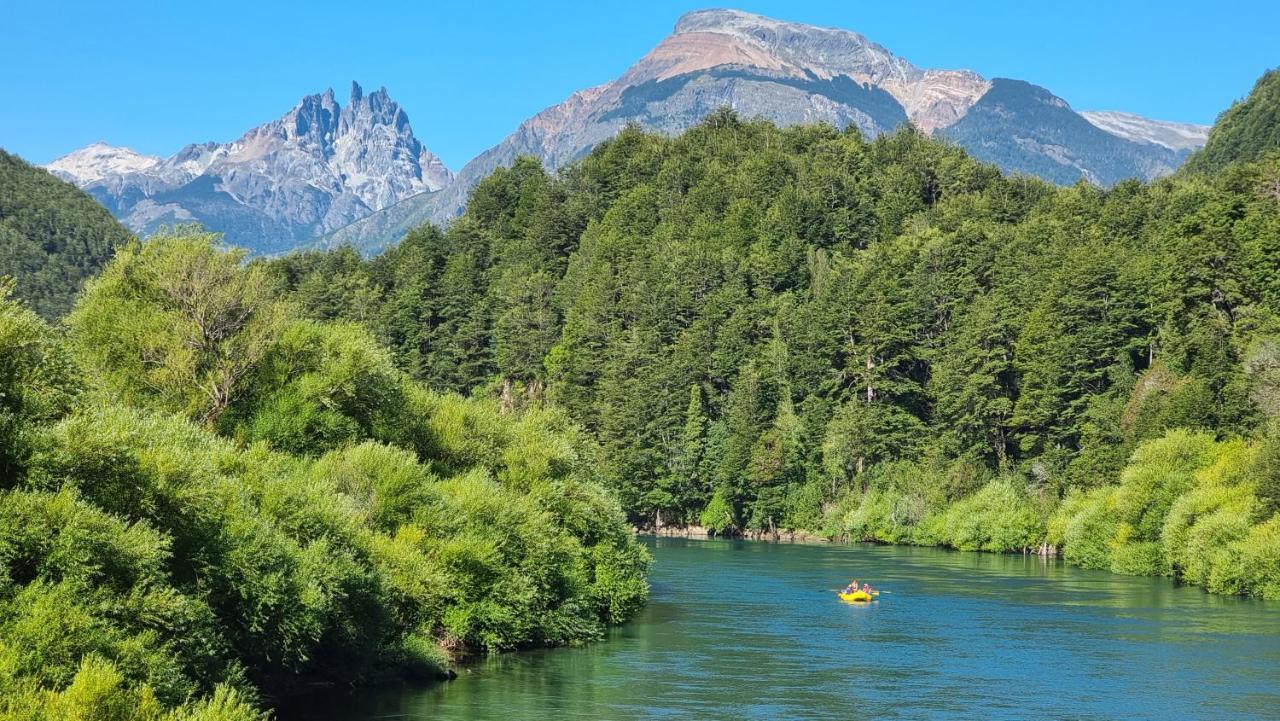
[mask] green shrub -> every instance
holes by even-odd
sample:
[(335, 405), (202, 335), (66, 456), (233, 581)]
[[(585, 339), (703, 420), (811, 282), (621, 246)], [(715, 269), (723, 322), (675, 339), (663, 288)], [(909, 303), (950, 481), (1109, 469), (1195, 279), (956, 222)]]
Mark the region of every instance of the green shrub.
[(699, 522), (701, 526), (716, 534), (722, 534), (727, 531), (736, 528), (737, 524), (733, 512), (733, 508), (724, 489), (717, 489), (706, 507), (701, 512)]
[(415, 509), (432, 502), (434, 477), (418, 460), (414, 453), (374, 442), (367, 442), (357, 446), (329, 452), (311, 466), (308, 476), (343, 494), (358, 506), (360, 515), (371, 520), (375, 528), (390, 532), (412, 519)]
[(1248, 536), (1251, 530), (1252, 511), (1248, 506), (1222, 507), (1199, 520), (1192, 528), (1191, 536), (1187, 543), (1182, 577), (1186, 582), (1207, 587), (1216, 567), (1229, 561), (1231, 547)]
[(1265, 436), (1259, 444), (1256, 456), (1248, 471), (1249, 476), (1256, 483), (1258, 497), (1265, 513), (1273, 513), (1280, 510), (1280, 434), (1273, 431)]
[(955, 503), (940, 515), (940, 534), (942, 543), (961, 550), (1015, 551), (1038, 547), (1046, 537), (1045, 522), (1026, 494), (1025, 487), (1017, 478), (1005, 477), (989, 483), (976, 493)]
[(1113, 573), (1129, 575), (1162, 576), (1170, 574), (1160, 543), (1153, 541), (1132, 541), (1130, 542), (1114, 542), (1111, 552), (1110, 569)]
[(886, 489), (872, 488), (862, 495), (860, 502), (843, 518), (842, 529), (853, 540), (876, 541), (888, 543), (913, 542), (919, 526), (928, 515), (929, 508), (924, 499), (918, 495), (891, 488)]
[(1280, 599), (1280, 514), (1252, 528), (1248, 536), (1235, 542), (1228, 547), (1227, 557), (1213, 567), (1208, 580), (1208, 589), (1216, 593), (1233, 594), (1247, 594), (1269, 599)]
[(1119, 490), (1114, 487), (1101, 487), (1088, 491), (1078, 502), (1078, 511), (1067, 524), (1063, 536), (1063, 555), (1066, 561), (1085, 568), (1102, 569), (1110, 568), (1113, 543), (1118, 527), (1115, 499)]
[(24, 471), (33, 441), (34, 424), (56, 418), (67, 412), (76, 395), (75, 374), (69, 357), (49, 327), (37, 316), (20, 303), (10, 298), (14, 285), (11, 279), (0, 277), (0, 488), (6, 488), (15, 483)]
[(1247, 534), (1253, 519), (1256, 502), (1248, 485), (1224, 485), (1215, 482), (1202, 485), (1179, 497), (1170, 510), (1161, 533), (1161, 543), (1168, 567), (1187, 582), (1202, 585), (1207, 583), (1211, 570), (1221, 559), (1221, 555), (1231, 543)]
[(1162, 437), (1140, 445), (1121, 475), (1121, 483), (1113, 501), (1118, 520), (1132, 526), (1134, 540), (1149, 541), (1158, 539), (1166, 517), (1176, 498), (1196, 485), (1196, 472), (1211, 462), (1218, 449), (1211, 435), (1174, 429)]

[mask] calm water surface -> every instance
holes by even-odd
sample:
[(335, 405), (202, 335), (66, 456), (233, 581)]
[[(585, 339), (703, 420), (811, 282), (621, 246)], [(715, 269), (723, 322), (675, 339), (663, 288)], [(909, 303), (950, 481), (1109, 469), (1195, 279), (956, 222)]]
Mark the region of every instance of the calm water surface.
[[(636, 621), (614, 632), (608, 641), (582, 648), (500, 655), (463, 670), (458, 680), (424, 689), (378, 689), (353, 698), (323, 698), (280, 715), (282, 720), (364, 721), (374, 719), (847, 719), (858, 716), (886, 719), (1280, 719), (1280, 604), (1218, 597), (1162, 579), (1134, 578), (1072, 568), (1031, 558), (899, 547), (798, 545), (707, 540), (649, 539), (655, 559), (651, 604)], [(854, 576), (874, 581), (887, 591), (878, 603), (858, 606), (838, 602), (830, 590)]]

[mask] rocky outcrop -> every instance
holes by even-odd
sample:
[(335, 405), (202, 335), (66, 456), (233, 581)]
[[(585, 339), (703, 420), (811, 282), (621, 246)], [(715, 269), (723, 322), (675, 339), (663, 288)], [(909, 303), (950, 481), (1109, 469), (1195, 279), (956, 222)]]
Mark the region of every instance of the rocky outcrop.
[(367, 95), (354, 82), (345, 108), (338, 103), (332, 90), (306, 97), (281, 118), (251, 129), (234, 142), (193, 144), (164, 160), (99, 143), (54, 161), (49, 168), (85, 188), (134, 231), (144, 235), (163, 225), (197, 222), (224, 234), (227, 242), (261, 252), (283, 251), (412, 197), (437, 190), (451, 183), (452, 173), (413, 134), (407, 115), (383, 88)]
[(1019, 80), (995, 79), (990, 89), (959, 122), (940, 130), (941, 134), (962, 146), (977, 158), (1009, 170), (1031, 174), (1058, 184), (1072, 184), (1082, 179), (1106, 187), (1128, 178), (1149, 179), (1172, 173), (1189, 153), (1153, 143), (1132, 141), (1102, 130), (1071, 109), (1068, 103), (1045, 89)]

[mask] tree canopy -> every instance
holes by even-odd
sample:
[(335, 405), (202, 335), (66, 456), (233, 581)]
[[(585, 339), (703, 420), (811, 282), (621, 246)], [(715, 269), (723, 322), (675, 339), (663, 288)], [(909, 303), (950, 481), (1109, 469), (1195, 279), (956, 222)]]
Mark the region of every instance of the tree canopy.
[(1221, 114), (1210, 133), (1205, 147), (1188, 159), (1185, 169), (1192, 172), (1215, 172), (1234, 162), (1258, 162), (1271, 153), (1280, 152), (1280, 70), (1271, 70), (1260, 77), (1248, 97), (1234, 104)]
[[(271, 265), (306, 316), (359, 321), (392, 346), (398, 364), (423, 381), (519, 407), (555, 404), (586, 429), (602, 447), (602, 473), (635, 524), (700, 523), (718, 532), (771, 534), (781, 529), (821, 530), (829, 535), (1011, 549), (1047, 544), (1049, 516), (1070, 497), (1121, 481), (1139, 449), (1177, 429), (1191, 429), (1221, 441), (1267, 435), (1274, 386), (1267, 379), (1280, 305), (1275, 284), (1280, 198), (1268, 190), (1280, 175), (1280, 159), (1237, 163), (1212, 175), (1188, 174), (1148, 184), (1125, 182), (1105, 191), (1083, 183), (1064, 188), (1001, 173), (910, 129), (871, 140), (827, 127), (778, 128), (725, 111), (674, 139), (630, 128), (554, 178), (529, 158), (495, 173), (476, 188), (466, 213), (445, 231), (423, 226), (385, 255), (363, 262), (352, 251), (286, 257)], [(1007, 510), (1015, 516), (992, 523), (1011, 529), (990, 539), (964, 521)], [(347, 283), (321, 283), (339, 268)]]
[(52, 321), (66, 313), (85, 280), (97, 274), (111, 258), (114, 250), (130, 240), (131, 234), (96, 201), (74, 186), (28, 164), (15, 156), (0, 150), (0, 276), (8, 275), (16, 280), (15, 295), (46, 320)]
[(0, 288), (0, 556), (0, 718), (199, 719), (225, 721), (259, 719), (262, 700), (310, 682), (435, 677), (457, 652), (585, 642), (634, 613), (646, 599), (647, 553), (637, 545), (615, 500), (596, 481), (596, 446), (553, 408), (501, 413), (497, 402), (431, 392), (396, 368), (388, 352), (357, 324), (302, 319), (261, 266), (247, 267), (208, 235), (181, 232), (125, 245), (68, 316), (65, 337)]

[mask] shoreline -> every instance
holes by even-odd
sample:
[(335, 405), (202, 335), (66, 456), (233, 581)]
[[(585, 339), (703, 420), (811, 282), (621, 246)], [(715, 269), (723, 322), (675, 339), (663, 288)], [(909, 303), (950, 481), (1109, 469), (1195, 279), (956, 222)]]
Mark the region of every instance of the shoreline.
[(724, 536), (718, 536), (703, 526), (691, 525), (689, 526), (665, 526), (658, 528), (650, 527), (632, 526), (633, 533), (640, 535), (702, 539), (720, 538), (782, 543), (800, 543), (829, 544), (838, 542), (823, 536), (805, 531), (795, 530), (768, 532), (754, 532)]
[(632, 525), (634, 535), (697, 539), (705, 540), (714, 538), (755, 541), (770, 543), (795, 543), (833, 545), (839, 544), (848, 545), (863, 543), (887, 546), (906, 546), (999, 555), (1036, 556), (1047, 559), (1062, 559), (1061, 548), (1048, 544), (1016, 550), (997, 551), (979, 550), (966, 551), (943, 545), (925, 545), (889, 542), (873, 539), (854, 540), (846, 537), (834, 539), (802, 530), (767, 532), (752, 532), (738, 535), (718, 536), (705, 527), (695, 525), (687, 526), (642, 527)]

